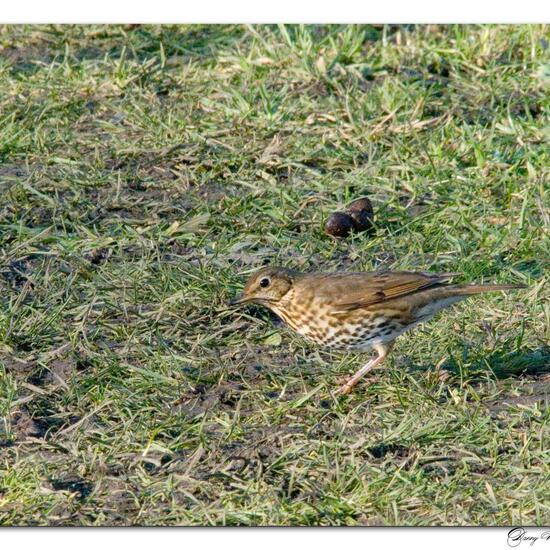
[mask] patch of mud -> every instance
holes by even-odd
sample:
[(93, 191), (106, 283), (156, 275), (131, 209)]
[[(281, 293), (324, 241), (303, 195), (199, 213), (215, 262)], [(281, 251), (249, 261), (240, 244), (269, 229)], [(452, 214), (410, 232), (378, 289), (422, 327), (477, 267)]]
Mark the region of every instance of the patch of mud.
[(33, 356), (28, 360), (19, 358), (13, 355), (0, 356), (0, 362), (8, 372), (14, 375), (17, 380), (24, 380), (36, 386), (40, 387), (52, 385), (57, 386), (64, 385), (77, 370), (75, 360), (69, 355), (52, 359), (44, 360), (45, 365), (38, 365)]
[(21, 407), (18, 411), (12, 414), (11, 419), (11, 431), (16, 440), (24, 440), (30, 437), (41, 437), (41, 430), (39, 426), (32, 418), (28, 411), (25, 407)]
[(10, 72), (14, 75), (28, 76), (42, 69), (44, 63), (49, 64), (53, 59), (52, 55), (48, 53), (44, 43), (40, 46), (36, 45), (24, 46), (9, 46), (0, 48), (0, 53), (8, 64)]
[(395, 457), (408, 457), (410, 449), (407, 447), (399, 444), (391, 443), (387, 444), (387, 443), (382, 442), (378, 444), (367, 448), (367, 450), (371, 455), (374, 458), (378, 459), (386, 457), (388, 455)]
[(29, 361), (23, 360), (11, 355), (0, 355), (0, 362), (9, 373), (14, 375), (18, 379), (22, 379), (26, 378), (31, 375), (35, 368), (34, 363)]
[(456, 460), (450, 457), (447, 459), (430, 462), (426, 464), (421, 465), (420, 467), (424, 473), (432, 477), (439, 478), (444, 478), (455, 473), (458, 467)]
[(61, 358), (51, 361), (48, 365), (48, 369), (44, 379), (44, 384), (64, 384), (76, 373), (76, 366), (74, 361), (70, 358)]
[(205, 385), (201, 383), (197, 384), (194, 389), (182, 397), (176, 406), (176, 409), (190, 419), (198, 417), (213, 409), (220, 410), (229, 409), (233, 411), (239, 400), (242, 392), (245, 388), (244, 384), (240, 384), (235, 382), (227, 381), (214, 387), (209, 388)]
[(508, 395), (502, 396), (497, 400), (491, 401), (486, 404), (490, 411), (496, 414), (510, 410), (510, 408), (525, 407), (530, 408), (538, 404), (540, 409), (544, 410), (550, 406), (550, 375), (544, 375), (537, 379), (528, 382), (518, 388), (522, 393), (519, 395)]
[(112, 249), (105, 247), (101, 247), (96, 249), (95, 249), (88, 253), (84, 255), (84, 258), (89, 261), (92, 265), (97, 266), (103, 264), (109, 258), (112, 253)]
[(161, 189), (157, 187), (139, 186), (126, 184), (119, 193), (115, 193), (111, 187), (91, 190), (88, 198), (92, 203), (102, 205), (98, 207), (94, 207), (87, 212), (86, 217), (89, 222), (96, 222), (112, 219), (134, 220), (144, 222), (144, 215), (148, 221), (159, 220), (168, 222), (172, 218), (176, 217), (180, 220), (185, 217), (192, 207), (192, 203), (187, 194), (174, 189)]
[(29, 279), (27, 275), (33, 268), (34, 263), (30, 257), (27, 257), (12, 261), (0, 268), (0, 279), (11, 288), (19, 292)]
[(81, 501), (86, 499), (93, 491), (93, 484), (77, 476), (72, 476), (68, 476), (63, 478), (51, 479), (50, 483), (54, 491), (62, 491), (74, 494)]
[[(6, 179), (7, 178), (17, 178), (28, 177), (29, 173), (26, 167), (21, 165), (11, 164), (2, 164), (0, 167), (0, 178)], [(3, 190), (6, 182), (0, 184), (0, 189)]]

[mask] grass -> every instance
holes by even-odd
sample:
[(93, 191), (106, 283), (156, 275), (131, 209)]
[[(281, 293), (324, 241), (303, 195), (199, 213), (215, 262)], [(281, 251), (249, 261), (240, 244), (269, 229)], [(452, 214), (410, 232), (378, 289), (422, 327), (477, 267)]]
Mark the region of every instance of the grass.
[[(549, 423), (550, 321), (550, 133), (550, 31), (548, 26), (429, 26), (4, 26), (0, 30), (0, 518), (3, 525), (489, 525), (550, 523)], [(307, 344), (260, 309), (229, 310), (226, 302), (241, 289), (246, 276), (266, 262), (306, 270), (404, 269), (461, 272), (460, 281), (524, 282), (528, 290), (480, 296), (463, 303), (399, 341), (387, 366), (346, 398), (333, 395), (338, 380), (356, 370), (366, 357), (325, 352)], [(370, 195), (376, 211), (376, 232), (336, 242), (322, 232), (328, 215), (362, 194)]]

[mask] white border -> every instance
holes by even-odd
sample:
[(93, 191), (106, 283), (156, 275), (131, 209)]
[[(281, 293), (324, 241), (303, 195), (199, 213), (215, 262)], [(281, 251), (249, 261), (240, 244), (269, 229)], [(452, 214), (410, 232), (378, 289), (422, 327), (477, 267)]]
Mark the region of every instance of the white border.
[[(89, 2), (74, 0), (27, 0), (16, 2), (5, 2), (0, 13), (0, 21), (4, 23), (195, 23), (241, 23), (290, 22), (313, 23), (333, 22), (338, 23), (364, 22), (377, 23), (483, 23), (531, 23), (550, 22), (550, 2), (535, 0), (484, 2), (473, 0), (450, 2), (443, 0), (408, 0), (376, 2), (365, 0), (318, 0), (310, 2), (291, 0), (213, 1), (187, 2), (167, 0), (121, 2), (116, 0), (96, 0)], [(137, 550), (163, 547), (175, 550), (194, 547), (203, 548), (211, 545), (226, 550), (257, 550), (260, 542), (262, 550), (279, 549), (284, 545), (312, 547), (318, 550), (337, 550), (345, 545), (346, 549), (388, 548), (395, 547), (451, 550), (455, 548), (507, 548), (508, 528), (488, 529), (471, 528), (419, 529), (402, 528), (298, 529), (199, 529), (86, 529), (4, 529), (0, 532), (3, 548), (19, 548), (28, 543), (43, 550), (90, 549), (130, 548)], [(550, 549), (550, 541), (536, 541), (540, 546)], [(540, 534), (542, 529), (530, 528), (529, 532)], [(529, 544), (523, 543), (517, 547), (529, 548)]]
[(550, 22), (550, 2), (542, 0), (500, 0), (496, 1), (470, 0), (451, 1), (439, 0), (224, 0), (179, 1), (175, 0), (97, 0), (89, 1), (67, 0), (22, 0), (18, 2), (3, 2), (0, 18), (0, 23), (159, 23), (253, 23), (282, 22), (321, 23), (325, 22), (344, 23), (358, 22), (381, 23), (536, 23)]
[[(175, 528), (85, 529), (1, 529), (0, 534), (4, 548), (25, 548), (32, 544), (41, 550), (60, 550), (77, 548), (81, 550), (105, 550), (127, 548), (134, 550), (165, 548), (172, 550), (202, 549), (213, 548), (227, 550), (260, 550), (303, 548), (313, 548), (317, 550), (338, 550), (342, 548), (349, 550), (362, 550), (399, 548), (405, 550), (420, 548), (424, 550), (447, 550), (477, 548), (488, 550), (516, 547), (525, 550), (542, 550), (550, 548), (550, 540), (537, 540), (532, 547), (527, 539), (516, 546), (509, 546), (507, 536), (510, 528), (377, 528), (373, 527), (351, 528), (267, 528), (261, 529), (239, 528)], [(527, 534), (539, 536), (543, 533), (543, 529), (526, 527)]]

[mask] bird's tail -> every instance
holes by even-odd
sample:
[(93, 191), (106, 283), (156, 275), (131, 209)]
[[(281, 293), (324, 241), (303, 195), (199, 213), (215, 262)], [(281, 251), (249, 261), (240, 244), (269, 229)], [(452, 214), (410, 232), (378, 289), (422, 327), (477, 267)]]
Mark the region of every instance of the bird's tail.
[(501, 291), (526, 288), (528, 286), (521, 284), (473, 284), (471, 285), (451, 285), (441, 288), (444, 288), (456, 296), (465, 296), (488, 292)]
[(443, 285), (429, 289), (418, 294), (418, 305), (415, 311), (416, 322), (421, 322), (431, 319), (435, 314), (441, 310), (467, 298), (472, 295), (489, 292), (526, 288), (526, 285), (516, 284), (473, 284), (471, 285), (461, 284), (455, 285)]

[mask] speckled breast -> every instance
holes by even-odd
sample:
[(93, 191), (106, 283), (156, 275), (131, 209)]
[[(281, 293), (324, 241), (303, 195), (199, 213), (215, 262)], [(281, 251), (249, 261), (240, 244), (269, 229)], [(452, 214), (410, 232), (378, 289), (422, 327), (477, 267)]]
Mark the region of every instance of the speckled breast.
[(278, 308), (274, 311), (292, 328), (298, 333), (308, 339), (320, 345), (336, 349), (366, 349), (377, 343), (390, 341), (403, 331), (402, 325), (394, 318), (381, 313), (363, 310), (334, 314), (327, 309), (311, 304), (291, 304), (284, 308)]

